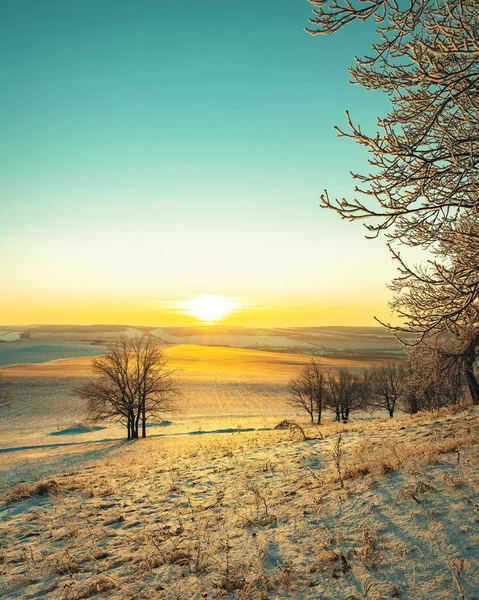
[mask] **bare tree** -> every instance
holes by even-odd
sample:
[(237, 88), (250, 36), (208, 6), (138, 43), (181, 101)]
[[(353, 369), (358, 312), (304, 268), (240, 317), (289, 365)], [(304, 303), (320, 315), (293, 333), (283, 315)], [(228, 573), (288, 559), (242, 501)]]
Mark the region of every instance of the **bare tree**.
[(311, 359), (310, 363), (304, 366), (300, 374), (289, 382), (290, 395), (292, 404), (304, 410), (308, 413), (312, 424), (320, 424), (321, 422), (323, 407), (326, 401), (327, 391), (327, 372), (319, 360)]
[(342, 434), (340, 433), (337, 438), (332, 447), (330, 452), (338, 475), (338, 479), (342, 488), (344, 488), (344, 479), (342, 469), (343, 458), (342, 439)]
[(395, 409), (405, 394), (406, 388), (406, 369), (401, 365), (391, 362), (368, 369), (366, 373), (368, 384), (368, 405), (373, 408), (389, 411), (388, 412), (391, 419), (394, 415)]
[(162, 351), (156, 346), (154, 341), (149, 336), (133, 338), (131, 344), (135, 358), (136, 378), (136, 385), (138, 404), (138, 413), (142, 426), (142, 437), (146, 437), (146, 426), (148, 419), (160, 417), (172, 409), (175, 401), (179, 395), (179, 390), (173, 378), (174, 371), (168, 366), (168, 362)]
[(351, 411), (357, 410), (366, 406), (367, 390), (367, 381), (364, 376), (352, 372), (346, 368), (341, 368), (335, 372), (330, 372), (328, 379), (328, 387), (327, 406), (334, 412), (336, 421), (348, 422)]
[(159, 417), (172, 408), (173, 402), (178, 396), (179, 392), (173, 380), (173, 371), (167, 366), (167, 361), (162, 352), (147, 335), (131, 338), (121, 337), (118, 344), (109, 345), (105, 356), (92, 359), (93, 372), (98, 377), (75, 389), (76, 394), (87, 401), (88, 412), (93, 420), (98, 421), (108, 419), (117, 420), (127, 428), (128, 439), (138, 438), (140, 422), (142, 427), (142, 437), (146, 437), (146, 426), (148, 419)]

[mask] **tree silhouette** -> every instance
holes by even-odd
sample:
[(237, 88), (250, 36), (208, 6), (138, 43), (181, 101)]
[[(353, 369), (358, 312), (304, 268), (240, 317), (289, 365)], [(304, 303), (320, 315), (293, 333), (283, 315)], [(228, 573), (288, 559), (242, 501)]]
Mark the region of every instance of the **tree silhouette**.
[(142, 437), (146, 437), (146, 427), (148, 419), (161, 417), (172, 408), (180, 394), (173, 378), (174, 371), (168, 367), (167, 360), (162, 351), (149, 336), (145, 335), (131, 338), (121, 337), (118, 344), (112, 344), (108, 346), (105, 356), (94, 358), (92, 364), (93, 372), (98, 377), (75, 389), (77, 395), (87, 401), (88, 412), (93, 421), (99, 421), (107, 419), (117, 420), (126, 427), (128, 439), (139, 438), (139, 429), (141, 424)]

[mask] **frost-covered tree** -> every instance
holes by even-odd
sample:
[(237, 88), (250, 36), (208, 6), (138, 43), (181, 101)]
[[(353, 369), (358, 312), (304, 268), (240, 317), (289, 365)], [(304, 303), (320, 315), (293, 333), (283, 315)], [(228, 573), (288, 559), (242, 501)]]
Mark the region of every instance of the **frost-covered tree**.
[[(322, 197), (322, 205), (351, 221), (364, 220), (368, 238), (384, 233), (394, 258), (398, 261), (400, 274), (390, 285), (396, 294), (391, 307), (403, 318), (401, 326), (387, 325), (398, 334), (411, 333), (415, 335), (415, 345), (434, 338), (436, 357), (444, 357), (445, 364), (462, 364), (474, 402), (479, 402), (479, 390), (474, 371), (479, 335), (478, 309), (479, 305), (479, 76), (479, 1), (469, 0), (309, 0), (314, 7), (309, 31), (312, 35), (333, 33), (355, 21), (375, 21), (378, 37), (369, 57), (356, 58), (356, 65), (350, 69), (353, 82), (369, 90), (378, 90), (386, 94), (390, 102), (390, 111), (377, 119), (377, 131), (369, 134), (347, 114), (348, 130), (337, 129), (340, 136), (351, 138), (369, 150), (370, 173), (352, 174), (357, 181), (356, 198), (332, 200), (327, 190)], [(429, 262), (413, 269), (405, 263), (397, 248), (398, 243), (429, 249), (434, 258)]]
[(421, 266), (414, 268), (408, 267), (398, 255), (399, 276), (394, 279), (390, 287), (396, 293), (392, 306), (402, 318), (403, 326), (395, 328), (397, 332), (414, 333), (421, 337), (446, 329), (458, 332), (464, 329), (470, 329), (479, 324), (479, 217), (463, 216), (454, 223), (443, 229), (436, 243), (431, 248), (432, 259)]
[(418, 269), (410, 269), (398, 256), (400, 276), (392, 281), (391, 287), (396, 295), (391, 305), (402, 318), (402, 326), (395, 326), (396, 334), (411, 333), (416, 334), (416, 343), (425, 345), (427, 350), (425, 357), (432, 351), (438, 360), (442, 360), (447, 371), (457, 367), (461, 369), (467, 381), (469, 392), (474, 403), (479, 404), (479, 386), (475, 370), (475, 366), (479, 352), (479, 219), (464, 216), (448, 229), (444, 228), (437, 243), (432, 250), (434, 258)]
[(413, 413), (423, 410), (433, 410), (449, 405), (458, 403), (465, 399), (467, 382), (461, 358), (454, 354), (454, 340), (450, 340), (449, 344), (444, 340), (438, 341), (435, 336), (430, 336), (411, 350), (408, 358), (409, 366), (404, 395), (401, 401), (406, 412)]
[(371, 55), (356, 59), (356, 65), (350, 69), (352, 81), (366, 89), (383, 91), (390, 100), (391, 108), (388, 114), (377, 118), (377, 132), (369, 135), (347, 115), (349, 131), (338, 129), (340, 136), (348, 137), (369, 149), (371, 173), (352, 175), (358, 182), (356, 198), (332, 201), (326, 191), (322, 203), (348, 220), (367, 220), (366, 225), (369, 235), (376, 236), (383, 230), (390, 240), (398, 240), (411, 246), (428, 245), (458, 216), (467, 212), (475, 214), (479, 207), (479, 2), (471, 0), (309, 0), (313, 7), (312, 28), (306, 30), (313, 35), (334, 33), (354, 21), (374, 20), (379, 38), (372, 46)]

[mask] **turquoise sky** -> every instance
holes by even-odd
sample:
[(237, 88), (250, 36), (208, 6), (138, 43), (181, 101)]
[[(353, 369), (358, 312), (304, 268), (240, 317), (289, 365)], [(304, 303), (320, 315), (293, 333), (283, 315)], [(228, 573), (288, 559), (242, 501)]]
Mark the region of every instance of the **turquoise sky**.
[(369, 25), (352, 28), (333, 37), (312, 37), (304, 32), (312, 6), (300, 0), (244, 0), (240, 3), (145, 0), (1, 0), (0, 45), (0, 218), (0, 264), (4, 322), (51, 322), (68, 318), (67, 311), (54, 313), (46, 307), (68, 307), (73, 322), (79, 304), (83, 311), (78, 320), (92, 322), (118, 320), (121, 310), (107, 312), (111, 301), (128, 308), (124, 321), (148, 319), (157, 304), (161, 323), (166, 303), (202, 294), (219, 294), (265, 308), (283, 302), (286, 307), (318, 306), (315, 325), (330, 321), (325, 306), (350, 306), (334, 318), (352, 322), (355, 302), (366, 308), (355, 321), (368, 322), (388, 298), (383, 284), (395, 272), (382, 242), (364, 242), (362, 227), (341, 222), (336, 216), (318, 208), (320, 194), (325, 187), (334, 195), (350, 194), (353, 184), (348, 171), (365, 169), (367, 155), (351, 142), (337, 139), (331, 126), (344, 123), (344, 110), (350, 109), (353, 118), (371, 129), (388, 107), (381, 96), (349, 84), (347, 69), (356, 55), (366, 53), (375, 36)]

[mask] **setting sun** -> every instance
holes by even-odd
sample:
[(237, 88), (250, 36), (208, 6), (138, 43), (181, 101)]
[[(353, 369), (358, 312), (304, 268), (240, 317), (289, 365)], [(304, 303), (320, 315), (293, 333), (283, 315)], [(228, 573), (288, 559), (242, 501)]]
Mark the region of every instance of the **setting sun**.
[(217, 322), (223, 319), (239, 307), (239, 303), (220, 296), (210, 295), (203, 295), (197, 297), (191, 301), (180, 303), (180, 308), (184, 309), (187, 314), (194, 317), (200, 321), (207, 323)]

